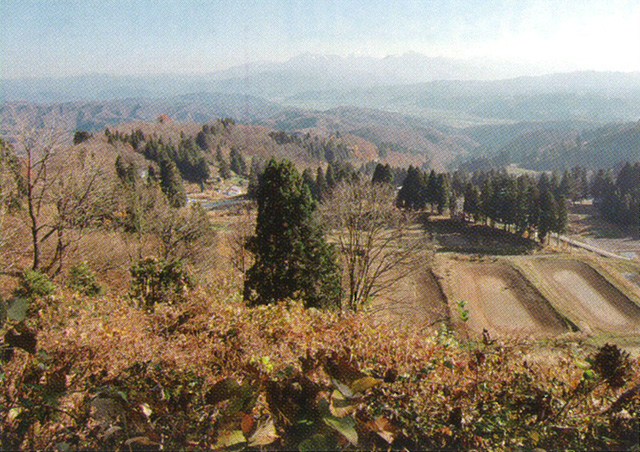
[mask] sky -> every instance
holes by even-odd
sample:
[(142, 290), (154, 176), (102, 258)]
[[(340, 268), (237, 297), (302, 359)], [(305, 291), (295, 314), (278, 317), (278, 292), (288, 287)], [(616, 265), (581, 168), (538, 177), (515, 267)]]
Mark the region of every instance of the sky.
[(201, 74), (256, 61), (285, 61), (302, 53), (313, 53), (345, 56), (358, 55), (379, 57), (410, 52), (464, 59), (486, 59), (530, 64), (549, 72), (580, 70), (640, 71), (640, 0), (266, 0), (193, 1), (189, 0), (91, 0), (65, 1), (0, 0), (0, 78), (55, 77), (100, 73), (116, 75)]

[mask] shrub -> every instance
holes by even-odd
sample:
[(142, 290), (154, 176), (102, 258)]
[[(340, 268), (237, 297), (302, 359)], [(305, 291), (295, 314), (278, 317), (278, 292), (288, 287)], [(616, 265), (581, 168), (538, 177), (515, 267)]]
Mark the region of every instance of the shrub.
[(55, 287), (52, 281), (45, 275), (36, 270), (24, 270), (20, 278), (19, 287), (14, 290), (13, 295), (20, 298), (34, 299), (36, 297), (45, 297), (53, 294)]
[(592, 359), (593, 362), (592, 366), (598, 375), (609, 385), (614, 388), (620, 388), (626, 383), (631, 371), (631, 363), (629, 353), (622, 350), (615, 345), (607, 343), (599, 349)]
[(68, 283), (70, 288), (86, 296), (97, 296), (103, 293), (103, 287), (98, 284), (93, 273), (85, 262), (81, 262), (70, 269)]
[(130, 295), (135, 298), (139, 299), (148, 307), (160, 302), (171, 302), (183, 300), (186, 290), (193, 287), (193, 281), (186, 268), (181, 260), (166, 261), (162, 259), (150, 258), (145, 258), (132, 266), (130, 270), (132, 278)]
[(85, 141), (89, 140), (92, 136), (92, 134), (88, 132), (84, 131), (76, 131), (74, 135), (73, 141), (74, 145), (77, 145)]

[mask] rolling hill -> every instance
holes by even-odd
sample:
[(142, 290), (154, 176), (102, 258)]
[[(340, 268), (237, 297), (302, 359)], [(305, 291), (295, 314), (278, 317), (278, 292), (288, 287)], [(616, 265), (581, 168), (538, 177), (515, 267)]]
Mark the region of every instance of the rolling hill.
[[(552, 123), (541, 123), (537, 129), (532, 123), (521, 125), (519, 133), (514, 133), (514, 127), (493, 129), (492, 127), (469, 129), (469, 135), (480, 139), (484, 144), (471, 153), (471, 159), (481, 159), (485, 165), (496, 166), (514, 164), (521, 168), (539, 171), (559, 171), (576, 166), (582, 166), (590, 170), (605, 168), (619, 167), (625, 162), (640, 162), (640, 122), (612, 123), (604, 125), (587, 127), (585, 123), (572, 124), (563, 122), (554, 127)], [(457, 164), (468, 162), (469, 158), (456, 160)], [(494, 146), (490, 146), (491, 137), (498, 137), (493, 142)]]
[(318, 91), (309, 91), (289, 97), (283, 102), (288, 105), (311, 108), (328, 108), (346, 105), (353, 105), (402, 112), (445, 122), (455, 126), (474, 125), (488, 123), (508, 123), (524, 121), (560, 121), (573, 120), (607, 122), (636, 120), (640, 119), (640, 73), (586, 72), (570, 73), (487, 81), (477, 80), (439, 80), (426, 83)]
[(0, 103), (0, 135), (11, 141), (21, 132), (21, 123), (27, 121), (33, 126), (42, 126), (45, 122), (70, 133), (76, 130), (83, 130), (91, 132), (102, 130), (106, 127), (134, 121), (153, 121), (163, 113), (178, 121), (203, 123), (219, 117), (232, 117), (245, 122), (251, 122), (261, 118), (268, 117), (285, 109), (277, 104), (253, 96), (213, 93), (200, 93), (155, 100), (138, 99), (134, 98), (121, 100), (85, 102), (70, 102), (55, 104), (40, 104), (21, 101)]

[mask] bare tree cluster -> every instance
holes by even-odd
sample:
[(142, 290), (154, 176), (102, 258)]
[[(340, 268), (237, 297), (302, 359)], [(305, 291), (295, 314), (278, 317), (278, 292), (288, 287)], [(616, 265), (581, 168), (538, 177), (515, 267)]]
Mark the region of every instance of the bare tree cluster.
[(15, 223), (15, 217), (11, 214), (20, 208), (20, 198), (23, 196), (25, 187), (24, 180), (22, 176), (21, 164), (14, 152), (12, 146), (0, 139), (0, 272), (5, 273), (11, 273), (18, 263), (20, 252), (19, 248), (14, 246), (19, 235), (19, 229)]
[(104, 197), (108, 190), (108, 172), (103, 157), (90, 152), (83, 148), (67, 149), (65, 135), (54, 128), (25, 129), (13, 147), (3, 142), (0, 169), (2, 184), (0, 215), (2, 219), (0, 226), (1, 246), (10, 242), (21, 229), (15, 220), (21, 219), (23, 226), (28, 230), (30, 265), (32, 269), (47, 272), (54, 275), (60, 272), (65, 258), (81, 237), (85, 229), (92, 225), (99, 211), (107, 208)]
[(330, 198), (325, 201), (321, 210), (324, 222), (332, 229), (332, 239), (337, 245), (343, 261), (343, 280), (348, 292), (347, 307), (352, 310), (359, 310), (371, 299), (379, 295), (392, 291), (397, 283), (415, 272), (428, 263), (428, 245), (421, 228), (417, 227), (414, 214), (397, 209), (394, 204), (395, 194), (391, 186), (384, 184), (373, 184), (366, 182), (353, 182), (339, 185), (334, 189)]
[(230, 233), (227, 236), (227, 244), (231, 251), (230, 259), (231, 265), (243, 275), (253, 265), (254, 261), (253, 255), (247, 248), (247, 244), (249, 239), (253, 234), (255, 230), (256, 219), (255, 210), (256, 205), (251, 204), (247, 205), (243, 205), (239, 210), (238, 218), (231, 227)]

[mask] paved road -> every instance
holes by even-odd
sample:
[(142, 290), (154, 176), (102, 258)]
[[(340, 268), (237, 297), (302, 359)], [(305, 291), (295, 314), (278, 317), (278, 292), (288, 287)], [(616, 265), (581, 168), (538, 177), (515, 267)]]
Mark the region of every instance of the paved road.
[(633, 261), (634, 259), (619, 255), (597, 247), (590, 245), (571, 239), (566, 236), (561, 235), (560, 240), (573, 246), (579, 247), (598, 254), (607, 257), (617, 258), (622, 259), (629, 260)]

